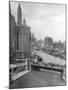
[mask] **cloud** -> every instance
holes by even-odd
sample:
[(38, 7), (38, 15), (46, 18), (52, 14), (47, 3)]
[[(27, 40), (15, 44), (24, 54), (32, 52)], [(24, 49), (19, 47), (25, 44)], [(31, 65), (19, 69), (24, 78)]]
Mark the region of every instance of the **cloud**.
[(60, 16), (53, 17), (53, 21), (54, 19), (56, 22), (60, 22), (58, 21), (62, 22), (63, 21), (64, 23), (65, 19), (65, 15), (64, 14), (62, 15), (58, 15)]
[[(31, 28), (31, 31), (34, 32), (35, 36), (39, 39), (43, 38), (42, 39), (47, 36), (49, 36), (53, 38), (53, 39), (57, 41), (57, 40), (61, 40), (61, 41), (65, 40), (65, 7), (66, 6), (62, 5), (57, 4), (59, 5), (53, 4), (46, 4), (32, 3), (24, 3), (26, 2), (22, 3), (24, 2), (21, 3), (22, 11), (22, 17), (27, 16), (26, 18), (27, 22), (27, 26), (28, 24)], [(13, 2), (11, 5), (12, 13), (15, 17), (17, 21), (17, 9), (18, 3)]]

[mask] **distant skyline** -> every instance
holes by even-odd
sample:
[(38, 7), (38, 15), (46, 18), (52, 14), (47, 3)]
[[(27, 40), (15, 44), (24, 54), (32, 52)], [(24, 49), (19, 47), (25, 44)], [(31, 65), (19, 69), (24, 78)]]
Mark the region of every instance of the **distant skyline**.
[(18, 2), (11, 2), (11, 11), (12, 15), (16, 16), (15, 17), (16, 23), (17, 21), (17, 11), (19, 3), (20, 3), (22, 11), (22, 21), (23, 23), (23, 19), (25, 16), (27, 25), (31, 27), (31, 33), (32, 31), (37, 39), (42, 39), (42, 40), (46, 37), (52, 37), (54, 41), (58, 41), (59, 40), (63, 42), (64, 40), (65, 42), (65, 5), (53, 4), (49, 4), (43, 3), (45, 4), (39, 3), (35, 3), (21, 2), (22, 3)]

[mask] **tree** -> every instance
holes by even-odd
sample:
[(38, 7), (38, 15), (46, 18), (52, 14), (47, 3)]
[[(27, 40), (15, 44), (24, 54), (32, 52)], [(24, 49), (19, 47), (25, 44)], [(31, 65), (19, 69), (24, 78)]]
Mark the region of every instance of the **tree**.
[(42, 62), (43, 60), (39, 55), (37, 58), (38, 62)]

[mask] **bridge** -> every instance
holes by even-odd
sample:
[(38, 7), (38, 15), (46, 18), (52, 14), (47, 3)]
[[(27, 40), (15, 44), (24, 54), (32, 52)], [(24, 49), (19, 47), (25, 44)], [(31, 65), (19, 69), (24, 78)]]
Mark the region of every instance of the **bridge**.
[[(10, 83), (10, 89), (15, 89), (15, 88), (33, 88), (33, 87), (47, 87), (47, 86), (59, 86), (60, 85), (63, 86), (63, 85), (66, 85), (66, 81), (63, 80), (62, 78), (61, 75), (60, 75), (61, 73), (63, 73), (63, 69), (60, 68), (50, 67), (49, 66), (45, 66), (41, 64), (41, 65), (38, 65), (38, 64), (31, 64), (31, 71), (23, 76), (20, 77), (11, 83)], [(42, 55), (42, 53), (41, 52), (34, 52), (39, 55), (42, 56), (44, 60), (47, 60), (45, 61), (46, 64), (46, 61), (48, 61), (49, 62), (48, 60), (49, 58), (50, 62), (52, 62), (52, 59), (54, 59), (53, 61), (56, 61), (56, 59), (46, 54), (44, 55), (44, 54)], [(65, 65), (65, 61), (64, 60), (62, 60), (62, 63), (60, 63), (61, 62), (61, 60), (59, 61), (59, 59), (57, 58), (57, 61), (59, 61), (59, 62), (56, 62), (56, 64), (59, 63), (60, 65)], [(57, 73), (56, 72), (60, 72), (60, 74)], [(54, 64), (55, 62), (53, 62)], [(43, 69), (41, 70), (41, 69)], [(53, 72), (53, 71), (55, 71)], [(45, 56), (45, 57), (44, 56)], [(50, 58), (49, 57), (50, 57)], [(51, 60), (50, 59), (51, 59)], [(45, 71), (44, 71), (45, 70)]]
[(19, 78), (10, 84), (10, 89), (24, 88), (28, 88), (39, 87), (47, 87), (50, 86), (48, 87), (53, 86), (61, 86), (59, 85), (63, 86), (67, 84), (66, 83), (60, 76), (60, 74), (57, 74), (53, 72), (51, 72), (47, 70), (45, 72), (41, 71), (32, 71), (25, 75)]
[(59, 72), (63, 74), (63, 69), (59, 69), (55, 68), (47, 67), (44, 66), (31, 64), (31, 69), (34, 70), (40, 71), (41, 69), (46, 70), (44, 69), (49, 70)]

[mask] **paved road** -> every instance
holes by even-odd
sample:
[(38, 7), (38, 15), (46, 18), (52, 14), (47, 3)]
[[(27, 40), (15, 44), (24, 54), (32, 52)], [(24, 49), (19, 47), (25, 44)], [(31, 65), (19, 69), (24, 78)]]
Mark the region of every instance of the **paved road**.
[(64, 66), (66, 62), (64, 61), (66, 60), (53, 56), (48, 54), (41, 51), (34, 51), (35, 54), (41, 56), (42, 57), (44, 62), (49, 63), (58, 64), (59, 65), (63, 65)]
[(48, 86), (46, 87), (51, 86), (64, 85), (65, 85), (65, 81), (60, 78), (60, 75), (52, 72), (46, 71), (45, 72), (41, 71), (31, 71), (31, 72), (21, 77), (15, 81), (10, 85), (10, 88), (26, 88), (39, 87), (45, 87)]

